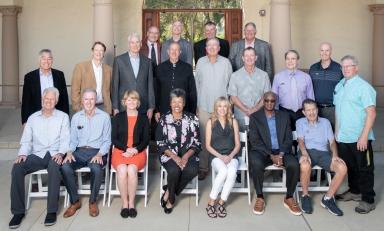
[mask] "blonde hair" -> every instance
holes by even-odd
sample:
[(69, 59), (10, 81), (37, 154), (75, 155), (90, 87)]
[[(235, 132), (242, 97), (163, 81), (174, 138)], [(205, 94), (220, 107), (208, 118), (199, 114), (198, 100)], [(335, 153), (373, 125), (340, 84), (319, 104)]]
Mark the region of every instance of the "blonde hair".
[(233, 116), (232, 109), (232, 105), (230, 102), (226, 97), (222, 96), (215, 100), (214, 106), (214, 110), (211, 115), (211, 120), (212, 126), (217, 119), (218, 121), (219, 116), (218, 115), (217, 110), (219, 106), (219, 104), (223, 102), (226, 103), (227, 109), (226, 120), (226, 122), (227, 120), (231, 127), (232, 125), (232, 120)]
[(139, 93), (135, 90), (126, 90), (124, 93), (123, 97), (121, 101), (121, 105), (122, 103), (123, 107), (126, 107), (126, 103), (125, 105), (126, 100), (130, 97), (133, 99), (136, 99), (138, 102), (137, 108), (141, 107), (140, 106), (140, 97)]

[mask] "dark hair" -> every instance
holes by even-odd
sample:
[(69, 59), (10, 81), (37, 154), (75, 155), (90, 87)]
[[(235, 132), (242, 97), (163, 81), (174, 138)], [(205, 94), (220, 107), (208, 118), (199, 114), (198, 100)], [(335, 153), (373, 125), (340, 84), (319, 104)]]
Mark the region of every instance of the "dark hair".
[(106, 45), (103, 43), (99, 41), (98, 41), (94, 42), (94, 43), (91, 48), (92, 52), (93, 51), (95, 46), (97, 45), (101, 45), (104, 49), (104, 53), (106, 50)]
[(255, 52), (253, 53), (257, 56), (256, 50), (252, 47), (247, 47), (245, 48), (244, 48), (242, 52), (242, 56), (244, 56), (245, 52), (249, 50), (251, 50)]
[(305, 110), (305, 105), (308, 104), (310, 105), (311, 104), (316, 106), (317, 109), (317, 103), (313, 100), (308, 98), (306, 99), (302, 102), (302, 109)]
[(170, 93), (170, 102), (173, 98), (177, 97), (181, 97), (183, 100), (185, 105), (186, 99), (186, 93), (183, 89), (177, 88), (175, 89), (173, 89)]
[(298, 51), (294, 50), (295, 49), (291, 49), (289, 50), (286, 52), (285, 52), (284, 56), (286, 60), (288, 54), (290, 53), (294, 53), (297, 57), (297, 61), (298, 60), (300, 59), (300, 55), (299, 55)]
[(215, 23), (212, 21), (207, 21), (204, 25), (204, 27), (209, 25), (210, 27), (212, 25), (216, 27), (216, 23)]

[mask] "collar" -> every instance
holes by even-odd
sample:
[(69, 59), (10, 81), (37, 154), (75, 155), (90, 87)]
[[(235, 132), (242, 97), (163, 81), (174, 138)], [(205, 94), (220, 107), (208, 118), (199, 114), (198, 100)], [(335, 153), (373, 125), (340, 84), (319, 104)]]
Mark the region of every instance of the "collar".
[(44, 75), (43, 70), (42, 72), (41, 68), (39, 68), (39, 75), (42, 76), (42, 75), (45, 76), (52, 76), (52, 70), (51, 68), (49, 72), (48, 75)]
[(93, 58), (91, 61), (93, 68), (97, 69), (98, 68), (102, 68), (102, 64), (101, 62), (99, 66), (98, 66), (94, 63)]
[[(39, 116), (43, 116), (42, 110), (44, 109), (41, 109), (40, 112), (39, 110), (37, 115)], [(52, 116), (56, 116), (57, 113), (57, 109), (54, 109), (52, 115)]]
[(151, 45), (154, 44), (154, 47), (157, 48), (157, 42), (158, 41), (154, 42), (153, 43), (148, 40), (147, 41), (147, 45), (149, 49), (151, 49)]
[[(93, 116), (97, 115), (95, 114), (100, 114), (102, 111), (96, 107), (95, 108), (95, 112)], [(80, 112), (79, 110), (79, 114), (83, 116), (86, 116), (85, 110), (83, 108)]]
[(139, 59), (139, 53), (136, 54), (136, 55), (128, 51), (129, 58), (132, 59)]

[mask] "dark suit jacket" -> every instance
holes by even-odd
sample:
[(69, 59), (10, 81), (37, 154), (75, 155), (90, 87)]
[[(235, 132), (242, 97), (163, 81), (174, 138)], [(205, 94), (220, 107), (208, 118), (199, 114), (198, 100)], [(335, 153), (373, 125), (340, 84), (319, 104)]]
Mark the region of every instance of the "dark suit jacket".
[[(198, 59), (204, 56), (206, 56), (206, 45), (207, 39), (204, 39), (199, 41), (194, 44), (194, 56), (195, 64), (197, 64)], [(220, 44), (220, 48), (219, 55), (228, 58), (230, 49), (228, 41), (220, 38), (218, 38)]]
[[(270, 44), (265, 41), (256, 38), (255, 42), (254, 43), (254, 47), (256, 51), (257, 57), (256, 66), (260, 69), (268, 73), (269, 78), (272, 79), (273, 75), (273, 64), (272, 53)], [(230, 50), (229, 58), (232, 64), (233, 69), (233, 73), (239, 69), (243, 66), (242, 53), (245, 47), (245, 41), (246, 40), (242, 39), (233, 43)]]
[[(259, 152), (267, 156), (271, 154), (272, 145), (271, 142), (271, 137), (268, 125), (266, 116), (263, 108), (254, 113), (250, 116), (249, 133), (249, 139), (251, 146), (251, 150), (254, 151)], [(275, 110), (276, 128), (277, 135), (279, 147), (280, 152), (284, 152), (286, 154), (290, 154), (292, 149), (292, 134), (289, 117), (286, 113), (281, 111)]]
[[(140, 49), (140, 53), (146, 57), (148, 57), (150, 50), (150, 49), (147, 44), (147, 40), (143, 40), (142, 45)], [(158, 66), (161, 62), (161, 43), (159, 42), (157, 42), (157, 60), (158, 60), (157, 64)]]
[[(112, 144), (117, 148), (124, 151), (127, 149), (128, 131), (128, 120), (126, 111), (122, 111), (117, 114), (112, 120)], [(147, 116), (139, 114), (134, 128), (133, 137), (133, 146), (140, 152), (144, 150), (148, 146), (149, 142), (149, 121)]]
[(149, 108), (155, 109), (155, 102), (153, 82), (153, 71), (151, 61), (150, 59), (141, 54), (139, 56), (140, 61), (138, 74), (136, 79), (133, 71), (128, 52), (127, 52), (115, 58), (113, 66), (112, 85), (111, 93), (112, 105), (112, 109), (118, 109), (123, 112), (124, 108), (121, 104), (121, 100), (125, 91), (128, 90), (135, 90), (139, 93), (140, 97), (140, 106), (138, 110), (141, 113), (146, 113)]
[[(21, 115), (22, 125), (26, 122), (29, 116), (35, 112), (41, 110), (42, 106), (42, 102), (40, 80), (40, 68), (30, 72), (25, 75), (24, 80), (23, 92), (22, 96)], [(68, 114), (69, 114), (69, 106), (68, 95), (65, 78), (63, 72), (55, 69), (51, 69), (54, 87), (59, 90), (59, 100), (55, 108)]]

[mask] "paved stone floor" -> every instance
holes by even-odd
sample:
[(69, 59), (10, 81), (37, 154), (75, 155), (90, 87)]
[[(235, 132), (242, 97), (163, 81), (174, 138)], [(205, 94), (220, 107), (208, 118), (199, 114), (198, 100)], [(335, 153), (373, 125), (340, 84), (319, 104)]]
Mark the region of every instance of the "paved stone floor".
[[(339, 205), (344, 212), (344, 216), (340, 217), (333, 216), (320, 206), (321, 193), (313, 193), (314, 207), (314, 213), (310, 215), (293, 216), (282, 206), (283, 194), (274, 193), (266, 194), (267, 207), (264, 215), (258, 217), (252, 213), (252, 205), (248, 205), (247, 196), (243, 194), (231, 194), (227, 207), (228, 215), (225, 219), (211, 219), (207, 217), (205, 210), (211, 185), (211, 178), (200, 183), (199, 204), (196, 208), (194, 196), (183, 195), (178, 198), (176, 206), (172, 214), (168, 215), (164, 214), (159, 204), (159, 169), (157, 160), (153, 154), (150, 158), (149, 193), (148, 207), (144, 208), (144, 200), (142, 196), (137, 197), (138, 216), (134, 219), (122, 219), (119, 214), (121, 205), (121, 201), (118, 196), (113, 199), (111, 207), (102, 207), (102, 200), (99, 201), (100, 214), (97, 218), (93, 218), (88, 215), (88, 197), (82, 197), (83, 207), (72, 218), (62, 218), (64, 210), (62, 206), (63, 198), (61, 200), (57, 224), (48, 228), (43, 225), (46, 212), (46, 199), (32, 199), (31, 207), (19, 230), (108, 230), (164, 230), (187, 231), (218, 230), (222, 231), (229, 230), (274, 230), (278, 231), (325, 230), (329, 231), (336, 230), (340, 231), (349, 230), (384, 230), (384, 204), (382, 200), (384, 193), (384, 153), (382, 148), (384, 128), (381, 122), (383, 113), (381, 108), (375, 127), (376, 138), (375, 155), (375, 185), (377, 208), (369, 214), (361, 215), (354, 212), (355, 202), (338, 202)], [(0, 220), (0, 231), (8, 230), (8, 222), (11, 217), (9, 196), (10, 180), (10, 173), (13, 159), (16, 155), (21, 132), (19, 110), (0, 109)], [(344, 184), (340, 191), (346, 189)]]

